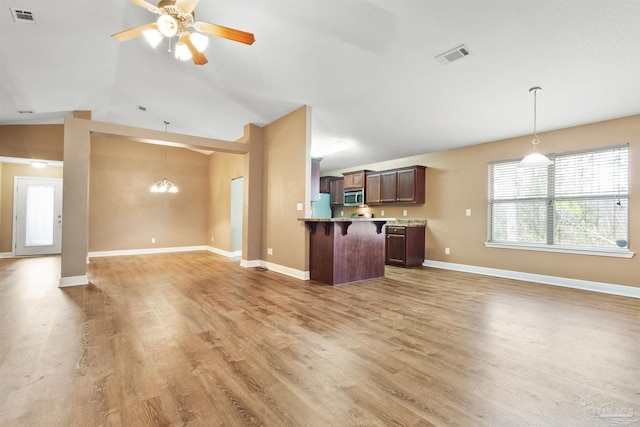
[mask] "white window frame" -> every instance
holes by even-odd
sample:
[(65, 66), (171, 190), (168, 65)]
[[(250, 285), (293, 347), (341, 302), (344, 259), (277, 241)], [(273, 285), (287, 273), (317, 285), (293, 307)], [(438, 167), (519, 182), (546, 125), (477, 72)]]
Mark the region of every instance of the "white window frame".
[[(553, 234), (554, 224), (552, 223), (554, 215), (547, 214), (547, 220), (552, 222), (547, 224), (547, 243), (541, 243), (509, 242), (497, 241), (492, 241), (492, 195), (489, 193), (488, 202), (487, 242), (484, 243), (485, 247), (550, 252), (625, 258), (632, 258), (635, 253), (628, 248), (613, 248), (563, 245), (553, 243)], [(628, 144), (593, 149), (547, 155), (551, 160), (555, 160), (555, 157), (613, 150), (623, 148), (628, 148)], [(491, 193), (493, 186), (491, 169), (495, 164), (506, 163), (512, 163), (518, 161), (513, 159), (490, 162), (488, 170), (489, 174), (489, 192)], [(551, 184), (549, 188), (553, 188), (555, 172), (555, 164), (548, 167), (547, 172), (547, 178)], [(547, 194), (546, 198), (549, 203), (555, 205), (556, 196)], [(630, 198), (628, 193), (619, 195), (627, 199), (627, 204)], [(631, 215), (627, 209), (627, 223)], [(563, 199), (559, 196), (559, 200)]]

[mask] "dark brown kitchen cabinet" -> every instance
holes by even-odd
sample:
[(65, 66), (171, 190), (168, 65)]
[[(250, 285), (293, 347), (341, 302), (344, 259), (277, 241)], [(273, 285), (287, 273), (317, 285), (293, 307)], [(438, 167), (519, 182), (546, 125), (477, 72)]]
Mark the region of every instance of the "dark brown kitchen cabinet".
[(426, 167), (422, 166), (412, 166), (414, 167), (397, 170), (397, 190), (396, 203), (425, 203), (425, 177)]
[(366, 193), (365, 191), (366, 204), (370, 205), (394, 203), (425, 203), (425, 175), (426, 167), (422, 166), (413, 166), (411, 167), (368, 173), (366, 176)]
[(421, 266), (424, 260), (425, 246), (425, 226), (391, 226), (387, 225), (385, 236), (386, 241), (385, 252), (385, 263), (389, 265), (404, 266)]
[(329, 193), (331, 192), (330, 188), (330, 184), (331, 180), (335, 180), (340, 178), (333, 176), (322, 176), (321, 178), (320, 176), (319, 187), (319, 192), (322, 193)]
[(380, 202), (385, 203), (396, 203), (397, 199), (397, 183), (398, 181), (397, 176), (398, 176), (396, 171), (386, 171), (380, 173)]
[(376, 173), (370, 173), (366, 175), (366, 183), (365, 200), (365, 204), (376, 204), (380, 203), (381, 194), (380, 181), (380, 173), (374, 172)]
[(342, 206), (344, 203), (344, 178), (338, 178), (329, 181), (330, 191), (330, 206)]
[(343, 173), (344, 179), (344, 190), (363, 189), (365, 188), (365, 182), (367, 172), (371, 172), (364, 170), (359, 171), (349, 172)]

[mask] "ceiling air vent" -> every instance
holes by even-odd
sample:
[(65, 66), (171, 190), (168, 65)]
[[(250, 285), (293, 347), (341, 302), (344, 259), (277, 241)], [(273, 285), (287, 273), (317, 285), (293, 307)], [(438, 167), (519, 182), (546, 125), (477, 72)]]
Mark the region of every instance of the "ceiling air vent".
[(465, 45), (461, 45), (457, 47), (441, 54), (435, 57), (439, 62), (443, 64), (447, 64), (455, 61), (469, 55), (470, 53), (469, 49)]
[(15, 23), (26, 23), (35, 24), (36, 22), (35, 14), (31, 11), (26, 10), (22, 9), (11, 8), (12, 15)]

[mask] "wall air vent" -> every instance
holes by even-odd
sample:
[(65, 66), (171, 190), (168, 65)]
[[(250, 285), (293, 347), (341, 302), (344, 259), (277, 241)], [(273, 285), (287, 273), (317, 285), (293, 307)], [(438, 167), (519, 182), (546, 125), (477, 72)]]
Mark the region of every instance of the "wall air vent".
[(34, 12), (22, 9), (11, 8), (11, 12), (15, 23), (23, 23), (36, 24), (36, 18)]
[(447, 64), (455, 61), (469, 55), (471, 53), (468, 48), (464, 45), (459, 46), (434, 57), (442, 64)]

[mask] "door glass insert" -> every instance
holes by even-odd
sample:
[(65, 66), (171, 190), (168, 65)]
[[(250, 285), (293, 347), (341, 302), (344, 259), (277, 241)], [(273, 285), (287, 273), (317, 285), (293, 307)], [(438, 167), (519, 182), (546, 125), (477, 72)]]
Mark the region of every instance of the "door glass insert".
[(26, 224), (25, 247), (38, 246), (49, 246), (54, 244), (54, 186), (48, 185), (30, 185), (27, 187), (26, 202)]

